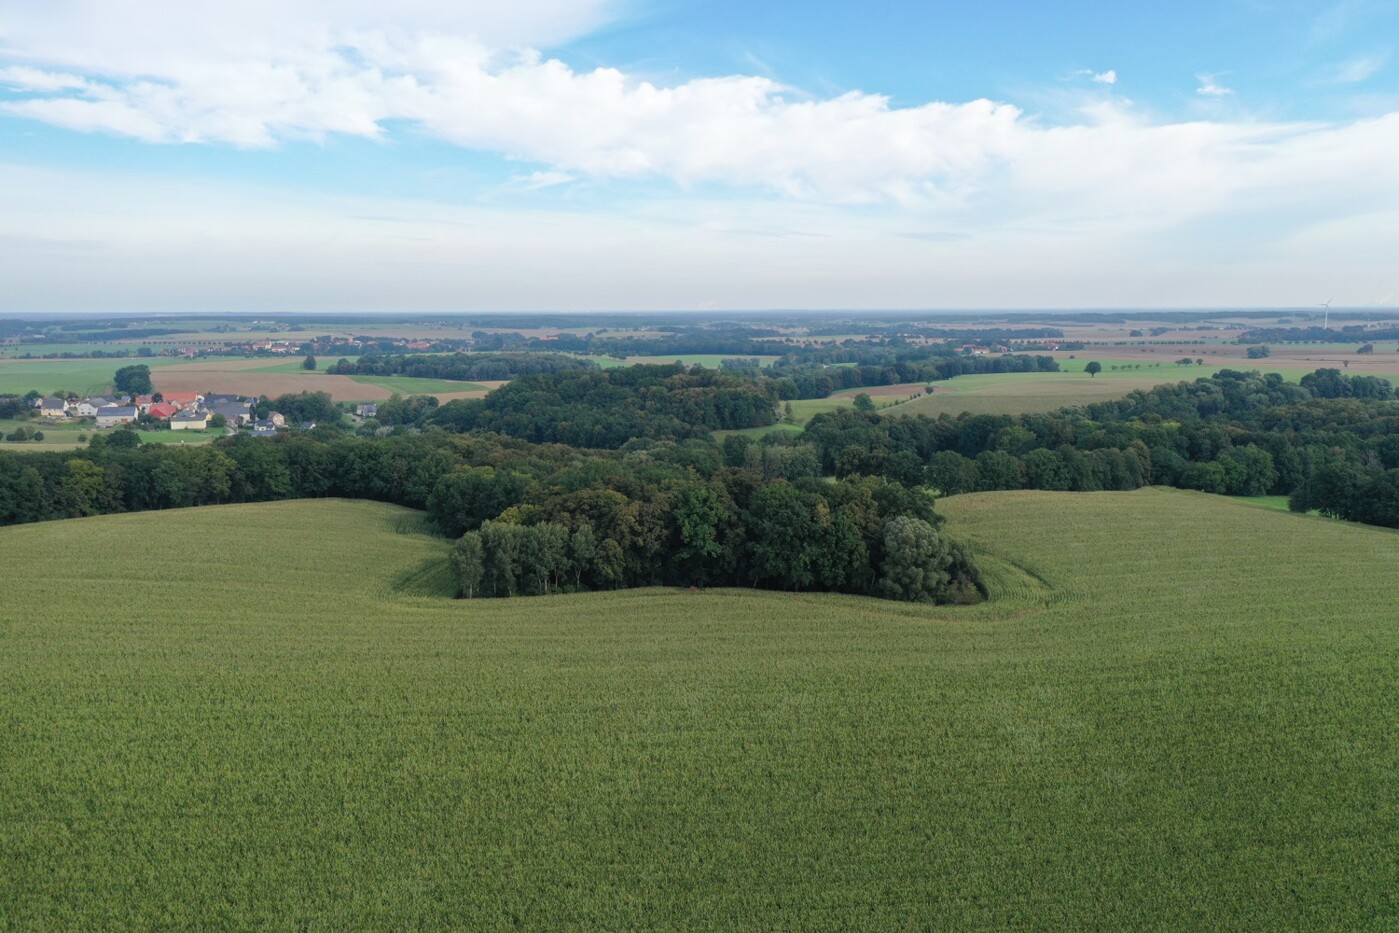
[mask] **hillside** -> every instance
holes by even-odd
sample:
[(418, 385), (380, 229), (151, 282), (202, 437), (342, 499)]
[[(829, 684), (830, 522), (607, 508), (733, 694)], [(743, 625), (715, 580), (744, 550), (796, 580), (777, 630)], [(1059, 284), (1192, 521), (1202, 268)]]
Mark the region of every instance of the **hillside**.
[(319, 500), (119, 515), (0, 529), (0, 559), (10, 571), (0, 619), (0, 927), (229, 926), (952, 927), (1380, 927), (1399, 912), (1394, 854), (1399, 793), (1399, 622), (1394, 611), (1399, 535), (1185, 492), (1149, 488), (1128, 494), (994, 493), (940, 502), (951, 533), (974, 544), (994, 594), (990, 604), (941, 610), (846, 596), (652, 590), (464, 603), (443, 598), (445, 541), (424, 535), (418, 513), (374, 503)]

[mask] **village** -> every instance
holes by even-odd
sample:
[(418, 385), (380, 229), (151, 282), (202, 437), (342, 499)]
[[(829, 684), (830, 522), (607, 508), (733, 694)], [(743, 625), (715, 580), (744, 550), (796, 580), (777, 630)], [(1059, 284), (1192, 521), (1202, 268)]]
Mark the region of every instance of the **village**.
[[(255, 400), (227, 394), (173, 393), (164, 395), (155, 393), (125, 397), (94, 396), (72, 399), (53, 396), (36, 398), (33, 403), (39, 416), (52, 422), (92, 421), (95, 428), (104, 429), (133, 425), (200, 431), (221, 428), (250, 428), (252, 436), (271, 436), (287, 426), (286, 418), (278, 412), (271, 412), (261, 419), (257, 417)], [(313, 421), (298, 426), (304, 430), (314, 427)]]

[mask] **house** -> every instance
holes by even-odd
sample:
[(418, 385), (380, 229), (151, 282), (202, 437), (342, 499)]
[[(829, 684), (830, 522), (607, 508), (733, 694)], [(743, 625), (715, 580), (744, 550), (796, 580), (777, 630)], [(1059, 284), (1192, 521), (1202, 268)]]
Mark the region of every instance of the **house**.
[(239, 396), (228, 394), (211, 394), (203, 395), (203, 401), (206, 406), (212, 406), (216, 404), (229, 403), (235, 403), (240, 401)]
[(151, 407), (154, 403), (154, 399), (152, 395), (140, 395), (135, 397), (134, 401), (135, 407), (139, 408), (142, 413), (148, 413)]
[(197, 407), (205, 398), (199, 393), (190, 392), (188, 393), (166, 393), (164, 396), (164, 401), (181, 409), (185, 409)]
[(271, 412), (269, 415), (267, 420), (269, 421), (275, 426), (279, 428), (286, 426), (285, 416), (278, 412)]
[(89, 397), (79, 400), (70, 410), (79, 418), (93, 418), (101, 408), (115, 405), (115, 400), (107, 397)]
[(314, 421), (302, 421), (299, 426), (299, 430), (304, 431), (309, 431), (315, 429), (318, 424)]
[(252, 422), (253, 418), (252, 406), (250, 402), (222, 401), (208, 404), (206, 398), (206, 408), (211, 414), (223, 416), (229, 425), (237, 427), (243, 426)]
[(96, 417), (96, 428), (109, 428), (134, 422), (141, 413), (136, 406), (108, 406), (98, 410)]
[(277, 432), (276, 427), (270, 420), (260, 420), (254, 423), (251, 436), (258, 437), (274, 436)]
[(355, 414), (362, 418), (373, 418), (377, 416), (377, 403), (364, 403), (356, 406)]
[(207, 411), (201, 409), (177, 412), (170, 419), (171, 430), (203, 430), (207, 428), (210, 416)]
[(67, 416), (69, 404), (65, 399), (54, 397), (44, 397), (39, 400), (38, 405), (40, 416), (50, 418), (62, 418)]
[(180, 411), (176, 406), (166, 402), (152, 403), (146, 410), (146, 413), (155, 418), (167, 420)]

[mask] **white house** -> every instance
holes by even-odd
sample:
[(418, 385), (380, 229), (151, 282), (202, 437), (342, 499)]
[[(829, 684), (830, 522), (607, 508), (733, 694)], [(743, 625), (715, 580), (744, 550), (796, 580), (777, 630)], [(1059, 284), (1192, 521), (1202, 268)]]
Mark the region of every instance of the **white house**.
[(185, 410), (177, 413), (170, 418), (170, 425), (172, 430), (203, 430), (207, 428), (210, 417), (209, 412), (202, 410)]
[(95, 417), (101, 408), (115, 405), (114, 400), (106, 397), (89, 397), (79, 400), (71, 410), (79, 417), (86, 418)]
[(66, 417), (68, 409), (68, 402), (64, 399), (53, 397), (45, 397), (40, 399), (38, 406), (41, 417), (56, 418)]

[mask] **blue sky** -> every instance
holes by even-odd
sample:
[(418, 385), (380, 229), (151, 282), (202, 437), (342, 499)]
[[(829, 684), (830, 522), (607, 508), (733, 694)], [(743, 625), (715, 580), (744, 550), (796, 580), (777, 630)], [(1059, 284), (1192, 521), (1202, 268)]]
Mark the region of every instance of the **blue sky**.
[(0, 9), (0, 312), (155, 311), (1125, 307), (1399, 304), (1399, 63), (1399, 2), (1026, 3), (936, 4), (552, 0), (478, 1), (248, 0), (236, 6), (203, 0), (17, 0)]

